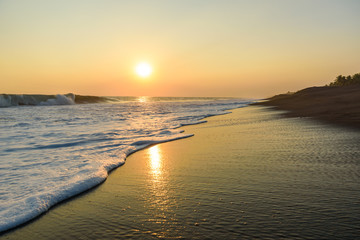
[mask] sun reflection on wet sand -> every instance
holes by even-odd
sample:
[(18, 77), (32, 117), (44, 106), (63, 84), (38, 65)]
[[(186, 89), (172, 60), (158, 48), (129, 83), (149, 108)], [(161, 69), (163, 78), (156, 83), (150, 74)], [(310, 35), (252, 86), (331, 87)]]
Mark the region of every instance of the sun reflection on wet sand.
[(150, 148), (149, 149), (149, 153), (150, 159), (149, 157), (150, 163), (150, 167), (152, 171), (152, 174), (154, 178), (158, 177), (162, 172), (162, 157), (161, 152), (158, 145), (157, 145)]
[(161, 149), (161, 145), (156, 145), (148, 149), (148, 181), (149, 185), (148, 204), (148, 211), (150, 214), (148, 221), (153, 224), (160, 225), (162, 230), (156, 233), (158, 237), (164, 237), (168, 235), (172, 225), (176, 224), (177, 220), (174, 211), (176, 208), (176, 201), (171, 197), (172, 193), (169, 188), (169, 177), (165, 162), (166, 159), (163, 155)]

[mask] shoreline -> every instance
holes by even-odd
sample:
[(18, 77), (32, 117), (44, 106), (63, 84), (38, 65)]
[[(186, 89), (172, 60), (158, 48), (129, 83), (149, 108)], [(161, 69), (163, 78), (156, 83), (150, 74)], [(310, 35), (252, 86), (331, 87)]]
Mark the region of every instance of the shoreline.
[[(158, 142), (150, 144), (142, 148), (132, 151), (125, 157), (124, 162), (120, 164), (116, 167), (111, 169), (107, 172), (107, 177), (97, 184), (91, 187), (84, 191), (78, 193), (70, 197), (60, 201), (48, 208), (47, 210), (28, 220), (15, 226), (3, 231), (0, 231), (0, 237), (5, 236), (22, 229), (27, 227), (30, 224), (37, 221), (54, 209), (66, 203), (71, 201), (75, 201), (79, 198), (94, 191), (107, 181), (110, 176), (110, 174), (126, 164), (128, 158), (136, 153), (140, 152), (157, 145), (172, 142), (189, 138), (193, 137), (195, 135), (192, 133), (184, 134), (185, 130), (181, 131), (183, 132), (184, 136)], [(205, 124), (208, 123), (206, 119), (218, 116), (226, 115), (231, 114), (233, 110), (250, 106), (248, 105), (237, 108), (224, 110), (225, 112), (220, 114), (207, 116), (199, 120), (199, 122), (188, 124), (184, 124), (176, 128), (187, 128), (193, 126)]]
[(284, 116), (289, 117), (310, 117), (326, 123), (339, 125), (352, 128), (360, 129), (360, 85), (349, 85), (351, 86), (333, 87), (335, 86), (315, 87), (307, 88), (293, 93), (276, 95), (263, 101), (251, 105), (256, 105), (269, 106), (279, 110), (285, 110)]
[[(183, 129), (182, 133), (185, 135), (179, 137), (173, 138), (152, 143), (146, 146), (132, 151), (128, 153), (125, 157), (124, 161), (115, 167), (107, 171), (107, 177), (101, 180), (101, 181), (87, 189), (79, 192), (69, 197), (59, 201), (53, 205), (49, 207), (46, 211), (42, 212), (31, 218), (22, 223), (16, 225), (3, 231), (0, 231), (0, 237), (27, 226), (29, 224), (36, 221), (45, 215), (50, 211), (55, 208), (65, 203), (76, 199), (93, 191), (103, 184), (108, 178), (112, 172), (126, 164), (127, 159), (134, 154), (140, 151), (142, 151), (157, 145), (193, 137), (195, 135), (191, 133), (185, 134)], [(233, 109), (228, 109), (221, 113), (217, 114), (208, 116), (201, 119), (195, 123), (185, 124), (181, 125), (176, 128), (177, 129), (185, 127), (189, 127), (202, 124), (207, 123), (207, 119), (213, 117), (231, 114)], [(249, 106), (250, 105), (246, 105), (235, 109), (237, 109)]]
[[(101, 181), (93, 186), (70, 197), (62, 200), (51, 206), (44, 212), (42, 212), (34, 217), (26, 221), (8, 229), (3, 231), (0, 231), (0, 237), (27, 226), (29, 224), (36, 221), (53, 209), (64, 203), (74, 200), (93, 191), (103, 184), (108, 178), (112, 172), (121, 167), (126, 163), (127, 158), (136, 153), (140, 151), (142, 151), (157, 145), (160, 144), (171, 142), (184, 139), (189, 138), (194, 136), (194, 134), (187, 134), (185, 136), (167, 140), (162, 141), (150, 144), (145, 147), (135, 150), (131, 152), (125, 157), (124, 162), (121, 163), (117, 166), (107, 171), (107, 177), (105, 178)], [(207, 122), (205, 121), (202, 122), (193, 124), (185, 125), (186, 126), (190, 126), (205, 123)], [(179, 128), (182, 127), (181, 125)]]
[[(3, 235), (4, 239), (41, 239), (54, 238), (71, 239), (83, 237), (92, 238), (132, 238), (136, 239), (169, 238), (215, 238), (223, 236), (233, 239), (240, 237), (247, 238), (304, 238), (320, 236), (354, 236), (354, 229), (347, 229), (355, 221), (351, 217), (351, 212), (356, 211), (356, 206), (349, 205), (358, 195), (346, 195), (352, 183), (357, 183), (356, 175), (347, 172), (343, 177), (349, 180), (339, 182), (332, 176), (338, 176), (347, 168), (333, 169), (332, 165), (319, 167), (314, 160), (312, 152), (317, 154), (316, 162), (322, 158), (327, 159), (329, 152), (341, 156), (345, 154), (345, 162), (351, 163), (350, 159), (354, 154), (347, 156), (347, 151), (358, 149), (356, 142), (359, 136), (355, 133), (309, 121), (281, 118), (278, 112), (258, 106), (250, 106), (245, 108), (233, 109), (232, 113), (208, 118), (208, 123), (183, 127), (186, 133), (194, 133), (195, 137), (154, 145), (129, 156), (124, 165), (111, 172), (105, 182), (90, 191), (57, 205), (34, 221)], [(339, 141), (327, 142), (338, 135), (355, 137), (355, 145), (343, 152)], [(323, 227), (313, 223), (317, 221), (324, 221), (324, 217), (329, 219)], [(340, 223), (332, 222), (330, 218), (339, 216)], [(318, 154), (319, 150), (324, 148), (324, 156)], [(321, 173), (335, 171), (329, 176)], [(357, 171), (353, 166), (346, 171)], [(333, 191), (339, 192), (337, 196), (333, 197)], [(313, 204), (314, 197), (319, 200)]]

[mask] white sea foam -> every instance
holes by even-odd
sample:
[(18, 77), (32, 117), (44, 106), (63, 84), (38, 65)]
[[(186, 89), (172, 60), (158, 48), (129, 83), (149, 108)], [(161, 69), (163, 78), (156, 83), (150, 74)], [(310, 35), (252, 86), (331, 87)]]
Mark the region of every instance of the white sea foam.
[[(52, 206), (97, 185), (106, 179), (108, 172), (124, 163), (127, 155), (150, 145), (191, 136), (185, 134), (177, 127), (205, 122), (203, 118), (209, 116), (224, 114), (226, 109), (231, 109), (247, 105), (248, 101), (236, 99), (199, 99), (159, 98), (149, 99), (145, 102), (135, 101), (135, 98), (115, 98), (119, 101), (114, 104), (93, 104), (73, 105), (75, 101), (75, 95), (57, 95), (56, 97), (42, 101), (38, 105), (67, 105), (69, 106), (37, 107), (13, 107), (1, 109), (0, 128), (0, 232), (17, 226), (30, 220), (46, 211)], [(11, 104), (12, 98), (0, 96), (0, 102), (3, 106)], [(83, 101), (89, 101), (88, 97), (84, 97)], [(27, 98), (28, 104), (33, 100)]]

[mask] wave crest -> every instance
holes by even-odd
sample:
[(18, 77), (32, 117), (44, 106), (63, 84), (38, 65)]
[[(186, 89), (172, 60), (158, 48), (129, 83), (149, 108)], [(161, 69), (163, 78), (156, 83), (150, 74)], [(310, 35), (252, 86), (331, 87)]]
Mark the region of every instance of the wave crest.
[(27, 106), (50, 105), (70, 105), (82, 103), (90, 103), (105, 102), (108, 100), (104, 97), (90, 96), (86, 96), (76, 95), (72, 93), (67, 94), (47, 95), (37, 95), (15, 94), (0, 94), (0, 107), (23, 106), (23, 105)]

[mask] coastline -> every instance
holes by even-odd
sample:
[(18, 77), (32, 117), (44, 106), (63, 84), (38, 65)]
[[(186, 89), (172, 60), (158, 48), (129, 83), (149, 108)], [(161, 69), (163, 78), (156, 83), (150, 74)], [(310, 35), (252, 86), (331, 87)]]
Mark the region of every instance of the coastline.
[[(59, 238), (65, 239), (84, 238), (176, 238), (214, 238), (226, 236), (230, 239), (241, 238), (299, 238), (335, 236), (339, 237), (354, 236), (356, 228), (351, 224), (354, 220), (351, 213), (357, 210), (356, 200), (359, 194), (347, 195), (347, 189), (359, 187), (358, 176), (351, 173), (358, 170), (354, 166), (338, 169), (329, 164), (319, 166), (317, 162), (334, 154), (349, 163), (359, 149), (355, 141), (360, 137), (355, 133), (305, 120), (281, 118), (278, 113), (259, 106), (251, 106), (234, 110), (229, 114), (206, 118), (207, 123), (182, 127), (185, 132), (196, 136), (178, 141), (163, 143), (144, 149), (129, 156), (125, 164), (111, 172), (107, 180), (93, 190), (56, 206), (36, 220), (4, 235), (4, 239), (36, 239)], [(353, 146), (348, 146), (347, 151), (354, 148), (350, 156), (343, 152), (341, 142), (343, 138), (356, 138)], [(318, 226), (319, 221), (325, 221), (325, 226)], [(340, 216), (338, 223), (331, 220)], [(334, 146), (333, 139), (340, 135)], [(341, 175), (344, 170), (348, 171), (345, 175)], [(312, 161), (316, 155), (316, 162)]]
[(190, 101), (186, 101), (182, 98), (159, 98), (150, 100), (149, 104), (136, 101), (125, 102), (116, 104), (94, 104), (67, 106), (11, 107), (3, 109), (3, 121), (4, 144), (0, 147), (3, 156), (1, 166), (4, 177), (1, 182), (3, 187), (0, 206), (2, 205), (0, 228), (0, 232), (4, 232), (38, 216), (60, 202), (93, 187), (106, 179), (110, 170), (119, 166), (130, 153), (150, 145), (178, 138), (186, 137), (179, 128), (181, 125), (195, 123), (205, 117), (221, 113), (225, 110), (248, 104), (241, 99), (222, 99), (214, 98), (204, 101), (194, 98)]
[(309, 117), (320, 120), (327, 123), (340, 125), (353, 128), (360, 129), (360, 85), (349, 85), (351, 86), (333, 87), (313, 87), (304, 89), (294, 93), (276, 95), (261, 102), (255, 103), (252, 105), (260, 105), (273, 107), (273, 108), (287, 111), (284, 115), (288, 117)]

